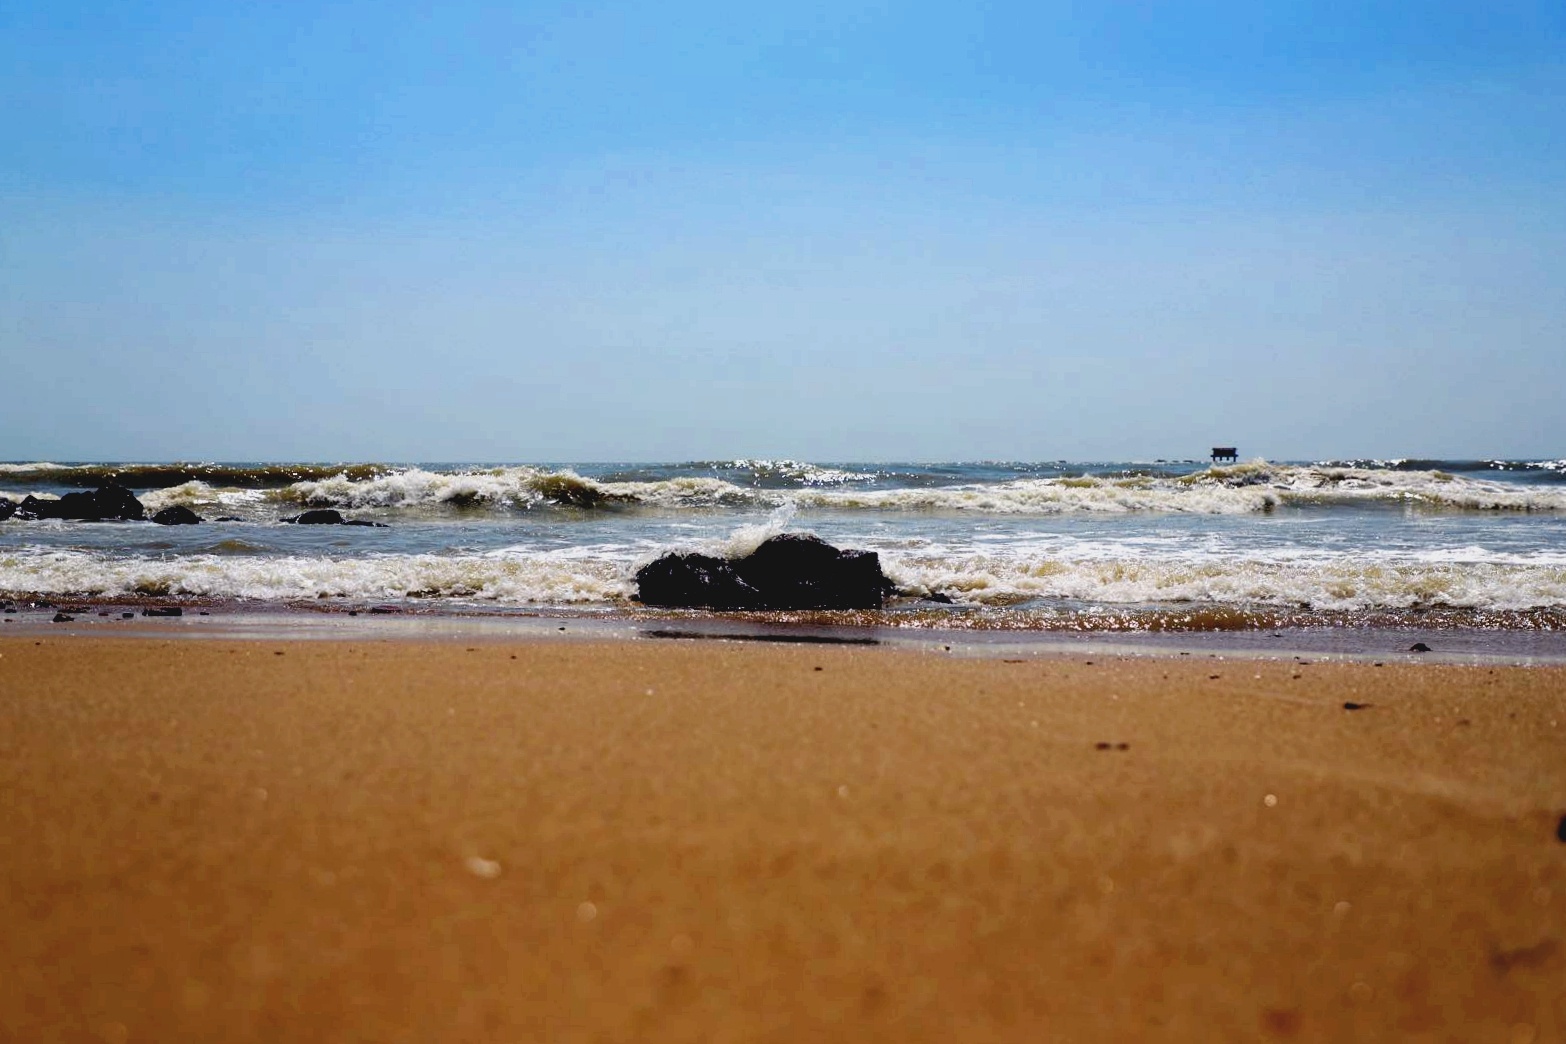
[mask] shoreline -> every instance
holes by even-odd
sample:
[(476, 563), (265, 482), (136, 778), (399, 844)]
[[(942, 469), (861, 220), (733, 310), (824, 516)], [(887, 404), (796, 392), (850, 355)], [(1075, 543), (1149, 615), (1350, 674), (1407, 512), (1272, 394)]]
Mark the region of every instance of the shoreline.
[(334, 640), (9, 635), (0, 633), (0, 962), (0, 1035), (20, 1040), (506, 1039), (684, 1041), (1030, 1041), (1040, 1039), (1557, 1041), (1566, 1037), (1566, 846), (1555, 837), (1566, 806), (1566, 668), (1112, 656), (995, 658), (857, 645), (665, 640), (387, 639), (368, 629)]
[[(1040, 629), (943, 626), (929, 618), (907, 621), (887, 613), (734, 613), (623, 608), (589, 610), (558, 607), (511, 609), (435, 606), (425, 603), (318, 604), (240, 603), (222, 599), (102, 598), (20, 595), (0, 599), (7, 608), (0, 634), (58, 637), (349, 640), (546, 640), (558, 637), (636, 641), (705, 640), (758, 643), (863, 645), (977, 657), (1103, 655), (1167, 658), (1187, 656), (1274, 659), (1310, 657), (1343, 661), (1535, 666), (1566, 665), (1566, 632), (1540, 629), (1338, 623), (1329, 625), (1210, 629), (1140, 630), (1121, 627)], [(179, 608), (178, 617), (152, 618), (141, 615), (148, 608)], [(55, 623), (57, 613), (73, 618)]]

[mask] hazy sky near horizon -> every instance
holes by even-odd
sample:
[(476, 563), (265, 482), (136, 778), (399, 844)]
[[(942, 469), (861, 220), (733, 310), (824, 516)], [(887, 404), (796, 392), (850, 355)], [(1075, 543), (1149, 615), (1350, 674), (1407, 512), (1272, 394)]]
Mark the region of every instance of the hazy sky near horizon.
[(816, 459), (1114, 459), (1191, 456), (1233, 442), (1249, 457), (1566, 455), (1566, 8), (1559, 3), (792, 3), (757, 9), (726, 3), (86, 3), (13, 0), (0, 8), (0, 459), (680, 460), (763, 455)]

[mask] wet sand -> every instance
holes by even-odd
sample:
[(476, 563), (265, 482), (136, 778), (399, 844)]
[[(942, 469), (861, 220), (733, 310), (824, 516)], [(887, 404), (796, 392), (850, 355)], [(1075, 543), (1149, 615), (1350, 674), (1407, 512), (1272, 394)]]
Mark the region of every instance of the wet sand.
[(0, 1041), (263, 1041), (1428, 1040), (1520, 1042), (1566, 1040), (1566, 743), (1566, 669), (1067, 656), (973, 659), (877, 648), (697, 642), (127, 640), (27, 635), (0, 642)]

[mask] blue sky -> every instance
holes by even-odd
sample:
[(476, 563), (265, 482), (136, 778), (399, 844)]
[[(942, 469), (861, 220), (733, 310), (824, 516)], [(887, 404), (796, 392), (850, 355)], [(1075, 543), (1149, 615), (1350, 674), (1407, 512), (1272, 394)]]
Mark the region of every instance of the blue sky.
[(1349, 455), (1566, 456), (1566, 9), (1557, 3), (855, 4), (486, 4), (10, 3), (0, 8), (0, 458), (574, 460), (789, 456), (815, 459), (1130, 458), (1197, 455), (1219, 441), (1279, 459)]

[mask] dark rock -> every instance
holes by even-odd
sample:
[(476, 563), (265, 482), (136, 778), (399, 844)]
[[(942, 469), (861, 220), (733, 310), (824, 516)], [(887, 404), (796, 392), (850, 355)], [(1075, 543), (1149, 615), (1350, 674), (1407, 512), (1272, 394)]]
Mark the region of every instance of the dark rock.
[(282, 519), (285, 523), (305, 525), (344, 525), (344, 519), (340, 512), (334, 509), (312, 509), (295, 516)]
[(1566, 815), (1563, 815), (1559, 823), (1556, 834), (1558, 840), (1566, 844)]
[(117, 485), (107, 485), (96, 490), (94, 494), (100, 518), (110, 518), (128, 520), (143, 520), (146, 516), (144, 507), (130, 489)]
[(100, 511), (96, 491), (78, 491), (64, 494), (59, 499), (49, 506), (55, 518), (73, 520), (96, 520), (104, 517)]
[(57, 500), (44, 500), (29, 495), (16, 508), (15, 512), (18, 517), (31, 520), (53, 519), (89, 521), (114, 520), (145, 520), (145, 509), (130, 490), (122, 486), (110, 484), (89, 492), (83, 491), (68, 493)]
[(122, 612), (120, 615), (122, 619), (130, 619), (134, 617), (134, 613), (130, 612)]
[(1370, 705), (1351, 701), (1347, 701), (1342, 704), (1344, 710), (1349, 711), (1355, 711), (1367, 708)]
[(1430, 652), (1431, 648), (1426, 644), (1422, 642), (1417, 642), (1410, 646), (1409, 651), (1412, 652), (1421, 653)]
[(768, 539), (751, 554), (734, 560), (698, 554), (668, 554), (637, 571), (638, 597), (645, 605), (721, 609), (848, 609), (881, 608), (892, 586), (880, 569), (878, 556), (874, 552), (838, 549), (813, 536), (785, 534)]
[(646, 605), (673, 607), (696, 607), (718, 609), (735, 609), (758, 608), (762, 606), (761, 594), (740, 578), (730, 560), (699, 554), (678, 554), (670, 553), (637, 571), (638, 597)]
[(892, 586), (881, 570), (877, 553), (858, 550), (840, 550), (812, 536), (783, 534), (769, 539), (752, 553), (734, 564), (741, 579), (762, 593), (766, 608), (795, 609), (836, 609), (881, 608)]
[[(339, 511), (334, 509), (312, 509), (298, 515), (281, 519), (284, 523), (307, 525), (341, 525), (361, 527), (389, 528), (386, 524), (362, 519), (345, 519)], [(219, 521), (241, 521), (238, 517)]]
[(147, 617), (179, 617), (183, 615), (182, 607), (173, 606), (164, 606), (162, 607), (150, 607), (142, 610), (142, 616)]
[(52, 502), (40, 500), (32, 495), (28, 495), (14, 507), (14, 518), (30, 521), (53, 516), (49, 512)]
[(72, 616), (58, 611), (52, 618), (52, 622), (57, 623), (72, 622), (75, 618)]
[(192, 525), (201, 523), (203, 519), (189, 508), (179, 505), (172, 505), (161, 510), (154, 514), (151, 521), (161, 525)]
[(17, 511), (17, 504), (8, 498), (0, 498), (0, 521), (3, 521), (11, 517)]
[(220, 516), (213, 521), (218, 522), (239, 522), (244, 520), (237, 516)]
[(944, 593), (938, 592), (932, 592), (920, 599), (926, 602), (949, 605), (954, 603), (952, 597)]

